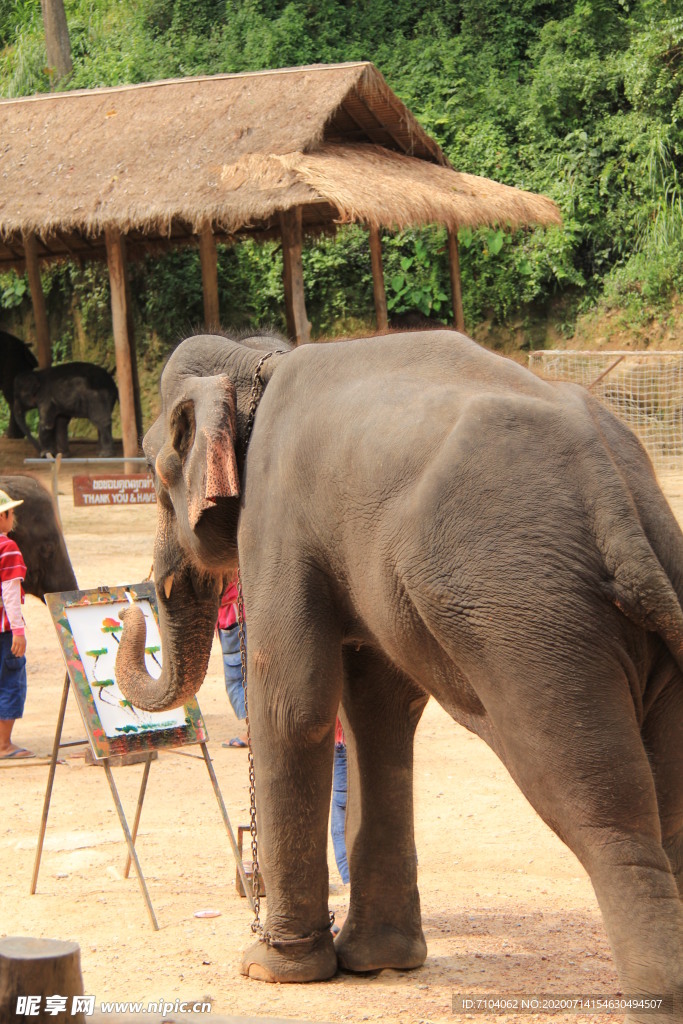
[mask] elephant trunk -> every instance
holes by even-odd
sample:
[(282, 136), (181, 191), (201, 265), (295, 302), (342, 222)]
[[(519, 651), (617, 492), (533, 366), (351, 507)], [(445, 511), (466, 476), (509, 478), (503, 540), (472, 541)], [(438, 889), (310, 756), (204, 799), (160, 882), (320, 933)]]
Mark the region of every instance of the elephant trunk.
[(168, 616), (160, 599), (159, 606), (162, 658), (162, 673), (157, 679), (150, 675), (145, 664), (146, 628), (145, 618), (140, 608), (132, 605), (119, 613), (124, 625), (117, 653), (115, 670), (117, 682), (126, 699), (139, 709), (156, 712), (182, 706), (196, 694), (206, 676), (219, 603), (220, 593), (213, 592), (208, 600), (200, 601), (188, 595), (182, 625)]

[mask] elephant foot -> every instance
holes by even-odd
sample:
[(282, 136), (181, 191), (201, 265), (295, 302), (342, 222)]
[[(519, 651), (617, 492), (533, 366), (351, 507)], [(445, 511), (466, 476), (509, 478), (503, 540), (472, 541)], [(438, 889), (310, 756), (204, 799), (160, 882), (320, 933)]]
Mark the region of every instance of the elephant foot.
[(356, 925), (348, 918), (334, 944), (340, 969), (355, 972), (364, 972), (383, 969), (412, 969), (422, 966), (425, 961), (427, 953), (427, 946), (421, 928), (418, 933), (401, 931), (393, 925), (380, 923)]
[(252, 979), (272, 983), (298, 983), (327, 980), (337, 972), (337, 959), (331, 934), (326, 932), (316, 942), (313, 948), (307, 946), (299, 952), (296, 947), (273, 947), (262, 941), (255, 942), (244, 954), (240, 972)]

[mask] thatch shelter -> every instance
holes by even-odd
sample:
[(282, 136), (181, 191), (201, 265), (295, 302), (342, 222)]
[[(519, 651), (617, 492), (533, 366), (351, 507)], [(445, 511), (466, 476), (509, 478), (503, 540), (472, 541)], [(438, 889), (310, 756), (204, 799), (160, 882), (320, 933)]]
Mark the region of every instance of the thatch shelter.
[(135, 414), (136, 369), (127, 290), (126, 259), (180, 244), (198, 244), (201, 254), (206, 328), (219, 325), (216, 242), (231, 242), (243, 237), (282, 237), (288, 330), (300, 342), (309, 340), (301, 264), (302, 237), (307, 234), (335, 230), (340, 223), (357, 220), (369, 228), (378, 328), (388, 325), (378, 229), (437, 223), (448, 226), (456, 326), (463, 327), (455, 233), (460, 226), (559, 224), (559, 214), (551, 200), (452, 169), (444, 155), (370, 62), (359, 62), (155, 82), (138, 85), (38, 95), (0, 102), (1, 175), (0, 210), (0, 269), (28, 270), (36, 323), (40, 365), (50, 363), (50, 349), (39, 269), (41, 264), (54, 259), (106, 259), (110, 269), (113, 324), (125, 455), (135, 455), (141, 426)]

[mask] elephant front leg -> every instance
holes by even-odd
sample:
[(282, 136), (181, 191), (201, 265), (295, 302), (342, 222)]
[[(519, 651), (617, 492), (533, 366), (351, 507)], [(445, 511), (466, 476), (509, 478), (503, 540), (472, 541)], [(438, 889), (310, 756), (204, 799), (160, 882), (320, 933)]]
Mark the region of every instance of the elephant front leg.
[[(292, 621), (283, 631), (281, 623), (271, 629), (255, 614), (249, 621), (247, 705), (254, 757), (257, 810), (259, 860), (266, 886), (267, 915), (261, 940), (246, 950), (241, 970), (251, 978), (272, 982), (302, 982), (328, 979), (337, 972), (337, 961), (331, 933), (328, 905), (327, 831), (330, 803), (336, 712), (341, 693), (341, 642), (327, 631), (307, 629), (307, 636), (302, 636), (300, 622)], [(297, 605), (288, 595), (286, 604)]]
[(347, 809), (346, 837), (351, 879), (350, 913), (335, 943), (340, 966), (355, 972), (384, 968), (408, 969), (423, 965), (427, 950), (421, 924), (413, 818), (413, 734), (429, 697), (373, 650), (345, 651), (345, 677), (343, 717), (348, 751), (350, 788)]
[(98, 454), (102, 457), (111, 457), (114, 453), (114, 445), (112, 431), (111, 413), (109, 410), (105, 399), (102, 403), (104, 407), (101, 409), (94, 409), (89, 417), (97, 429), (98, 435)]

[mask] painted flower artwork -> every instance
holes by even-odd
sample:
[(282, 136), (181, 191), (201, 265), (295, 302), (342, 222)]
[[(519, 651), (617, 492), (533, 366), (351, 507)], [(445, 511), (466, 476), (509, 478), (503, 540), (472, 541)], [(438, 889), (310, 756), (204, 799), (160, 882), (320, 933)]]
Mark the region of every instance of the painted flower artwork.
[(47, 594), (46, 599), (62, 649), (72, 690), (75, 695), (96, 758), (136, 751), (147, 751), (162, 747), (171, 747), (207, 741), (208, 734), (196, 699), (192, 698), (182, 707), (165, 712), (151, 713), (135, 707), (119, 690), (116, 679), (115, 662), (123, 627), (118, 613), (133, 600), (142, 611), (146, 622), (145, 659), (148, 672), (155, 678), (161, 673), (162, 657), (154, 585), (147, 582), (138, 585), (113, 588), (101, 587), (96, 590)]
[[(94, 704), (107, 736), (162, 729), (174, 729), (185, 724), (185, 715), (182, 708), (166, 712), (152, 713), (135, 708), (122, 694), (116, 682), (115, 671), (115, 659), (123, 624), (118, 617), (119, 609), (126, 607), (126, 602), (115, 605), (88, 604), (67, 608), (66, 613), (75, 644), (80, 652), (85, 675), (93, 694)], [(146, 662), (149, 673), (158, 677), (161, 669), (160, 653), (161, 649), (157, 622), (148, 601), (143, 601), (138, 603), (145, 616), (147, 627)]]

